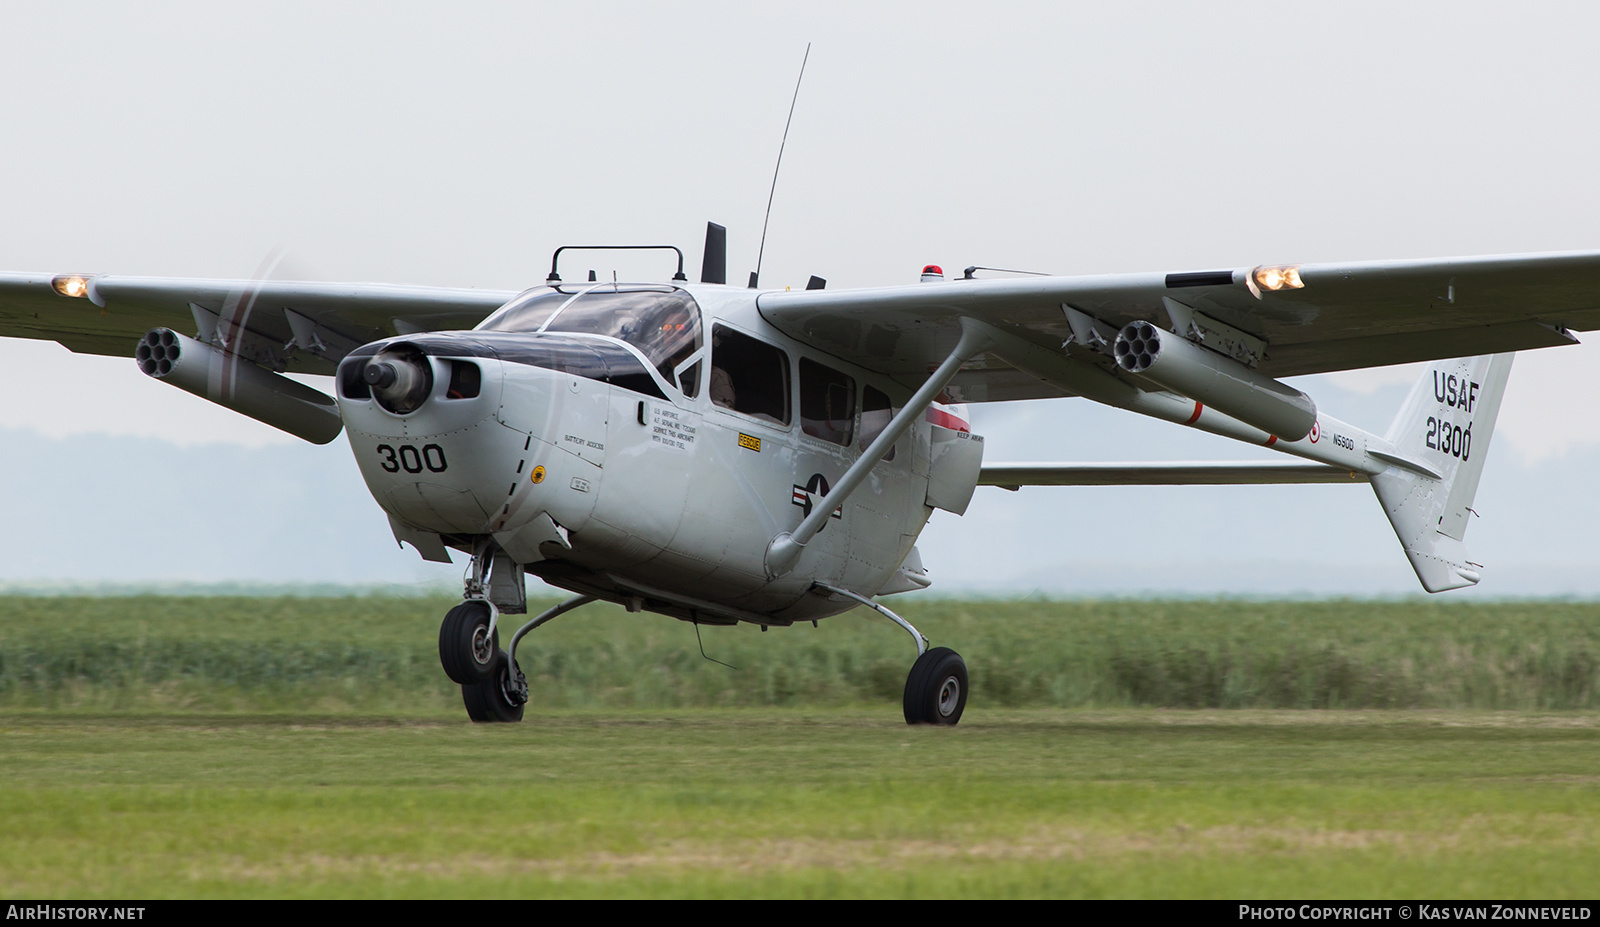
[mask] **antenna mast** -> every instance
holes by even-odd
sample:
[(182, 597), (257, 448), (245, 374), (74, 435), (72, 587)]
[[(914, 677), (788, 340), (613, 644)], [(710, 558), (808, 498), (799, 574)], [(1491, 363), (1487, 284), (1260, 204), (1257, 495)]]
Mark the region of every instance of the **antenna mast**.
[(764, 220), (756, 270), (752, 272), (749, 286), (754, 289), (757, 285), (764, 255), (764, 246), (776, 184), (785, 145), (806, 64), (808, 60), (811, 43), (808, 42), (790, 108), (778, 155)]

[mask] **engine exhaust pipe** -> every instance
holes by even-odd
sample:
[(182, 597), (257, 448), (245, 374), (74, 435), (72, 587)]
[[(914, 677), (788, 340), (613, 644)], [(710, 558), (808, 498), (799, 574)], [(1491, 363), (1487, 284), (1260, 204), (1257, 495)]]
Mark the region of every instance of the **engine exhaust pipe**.
[(1309, 434), (1317, 416), (1315, 403), (1307, 394), (1255, 371), (1242, 364), (1143, 320), (1127, 324), (1118, 334), (1112, 348), (1118, 367), (1136, 374), (1286, 441), (1299, 441)]
[(326, 394), (163, 327), (149, 331), (140, 339), (135, 356), (143, 373), (313, 443), (326, 444), (336, 439), (343, 427), (335, 400)]

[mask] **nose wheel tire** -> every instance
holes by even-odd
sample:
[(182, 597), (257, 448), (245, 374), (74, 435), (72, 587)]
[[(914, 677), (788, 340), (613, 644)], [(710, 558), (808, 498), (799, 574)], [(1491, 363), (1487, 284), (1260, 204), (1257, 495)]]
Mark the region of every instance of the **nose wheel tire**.
[(904, 695), (904, 713), (907, 724), (929, 724), (951, 726), (959, 722), (966, 704), (969, 686), (966, 666), (961, 657), (951, 649), (942, 647), (928, 650), (919, 657), (909, 674)]
[(493, 672), (495, 657), (499, 654), (498, 629), (491, 630), (489, 605), (480, 601), (466, 601), (458, 605), (447, 613), (441, 625), (439, 639), (439, 650), (441, 665), (451, 680), (461, 685), (472, 685), (486, 682)]
[(462, 686), (463, 701), (470, 719), (477, 723), (519, 723), (523, 718), (527, 693), (520, 671), (513, 668), (507, 655), (501, 650), (495, 655), (491, 677), (485, 682)]

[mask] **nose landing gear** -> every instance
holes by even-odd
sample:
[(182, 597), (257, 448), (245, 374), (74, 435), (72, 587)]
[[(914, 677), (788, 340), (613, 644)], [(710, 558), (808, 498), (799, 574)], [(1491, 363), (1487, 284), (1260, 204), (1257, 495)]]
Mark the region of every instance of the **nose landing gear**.
[(495, 657), (499, 654), (498, 629), (495, 625), (496, 611), (491, 603), (482, 599), (469, 599), (452, 608), (445, 617), (440, 627), (439, 650), (441, 665), (451, 680), (462, 685), (474, 685), (488, 681), (495, 670)]
[(498, 619), (502, 613), (520, 613), (526, 609), (522, 569), (485, 538), (477, 544), (464, 584), (464, 600), (447, 613), (441, 625), (439, 637), (440, 664), (451, 680), (461, 685), (464, 705), (473, 722), (520, 722), (528, 696), (526, 681), (514, 659), (515, 639), (510, 655), (499, 648)]
[[(595, 600), (593, 596), (578, 596), (547, 610), (526, 623), (514, 634), (508, 651), (498, 649), (498, 631), (487, 616), (499, 614), (491, 603), (483, 599), (468, 599), (448, 612), (441, 629), (440, 647), (441, 661), (450, 677), (461, 684), (463, 701), (470, 719), (477, 723), (521, 721), (529, 698), (527, 681), (515, 658), (517, 646), (529, 632), (558, 616)], [(482, 677), (459, 678), (453, 669), (465, 666), (474, 671), (483, 666)]]

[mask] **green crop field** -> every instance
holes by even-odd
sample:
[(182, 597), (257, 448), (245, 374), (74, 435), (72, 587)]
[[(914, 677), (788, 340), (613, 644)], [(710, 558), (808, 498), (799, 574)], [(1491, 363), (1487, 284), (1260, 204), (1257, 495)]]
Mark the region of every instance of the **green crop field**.
[(523, 659), (535, 698), (523, 725), (470, 725), (436, 663), (433, 634), (447, 602), (383, 598), (152, 598), (0, 598), (0, 890), (12, 897), (859, 897), (1593, 897), (1600, 868), (1600, 711), (1596, 711), (1600, 607), (1554, 603), (1315, 602), (901, 603), (909, 618), (972, 665), (974, 694), (958, 729), (907, 728), (899, 718), (898, 694), (913, 653), (908, 636), (881, 619), (855, 615), (793, 629), (702, 629), (707, 653), (739, 669), (702, 661), (690, 625), (598, 607), (535, 632)]
[[(971, 669), (974, 704), (998, 707), (1351, 708), (1600, 709), (1600, 603), (1454, 603), (1435, 600), (1275, 602), (1235, 601), (971, 602), (903, 597), (893, 605), (934, 641), (960, 651)], [(255, 709), (447, 709), (460, 699), (438, 667), (436, 629), (453, 600), (387, 597), (255, 598), (132, 596), (115, 598), (0, 597), (0, 707)], [(819, 623), (763, 632), (752, 626), (700, 629), (706, 654), (738, 669), (703, 660), (693, 625), (594, 604), (541, 628), (526, 639), (519, 657), (539, 708), (630, 708), (894, 705), (915, 655), (909, 635), (862, 609)]]

